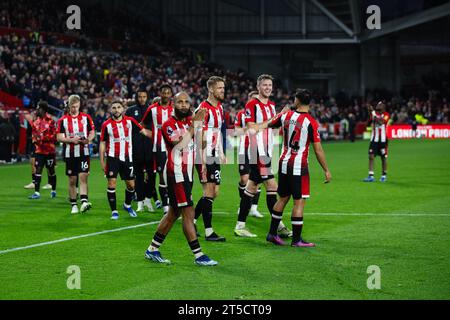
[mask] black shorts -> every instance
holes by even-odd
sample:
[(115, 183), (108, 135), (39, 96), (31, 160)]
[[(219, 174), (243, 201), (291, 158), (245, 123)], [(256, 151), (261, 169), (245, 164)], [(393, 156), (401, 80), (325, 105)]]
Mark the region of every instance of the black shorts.
[(250, 173), (250, 162), (247, 154), (244, 155), (240, 155), (238, 156), (239, 164), (239, 172), (240, 176), (247, 175)]
[(69, 176), (78, 176), (78, 174), (83, 173), (89, 173), (90, 169), (90, 157), (88, 156), (85, 156), (81, 157), (75, 157), (67, 158), (65, 159), (66, 165), (66, 175)]
[(167, 175), (167, 180), (168, 190), (169, 204), (174, 208), (181, 208), (193, 206), (193, 202), (192, 193), (193, 182), (188, 180), (190, 179), (186, 175), (183, 182), (177, 182), (174, 176)]
[(202, 184), (207, 183), (215, 183), (216, 185), (220, 185), (221, 183), (221, 168), (220, 164), (216, 163), (214, 164), (206, 164), (206, 173), (202, 172), (202, 166), (201, 164), (197, 164), (195, 165), (198, 173), (199, 179)]
[(154, 170), (153, 169), (154, 167), (153, 160), (149, 160), (143, 161), (144, 160), (138, 161), (134, 160), (133, 163), (135, 176), (137, 176), (139, 174), (145, 175), (145, 173), (152, 174), (153, 174)]
[(153, 155), (153, 168), (154, 172), (163, 173), (164, 169), (166, 165), (167, 159), (167, 153), (165, 152), (154, 152)]
[(271, 162), (268, 158), (267, 161), (263, 162), (260, 160), (258, 160), (258, 164), (250, 164), (250, 170), (249, 179), (257, 184), (260, 184), (267, 180), (274, 179), (274, 175), (273, 175), (271, 166)]
[(369, 151), (369, 155), (379, 156), (382, 157), (386, 158), (388, 155), (388, 141), (384, 142), (373, 142), (373, 140), (370, 144)]
[(116, 158), (108, 157), (107, 156), (105, 174), (108, 179), (113, 178), (117, 178), (117, 177), (119, 173), (122, 180), (134, 180), (135, 178), (134, 167), (132, 162), (128, 161), (122, 161)]
[(36, 156), (35, 150), (36, 150), (34, 143), (31, 144), (30, 152), (31, 158), (35, 158)]
[(278, 193), (280, 197), (285, 197), (292, 196), (294, 200), (307, 199), (310, 197), (310, 183), (309, 172), (303, 171), (301, 176), (290, 174), (284, 174), (279, 171), (278, 178)]
[(45, 155), (41, 154), (35, 154), (35, 164), (36, 170), (40, 171), (45, 167), (48, 169), (46, 170), (53, 169), (56, 167), (56, 155), (54, 154)]

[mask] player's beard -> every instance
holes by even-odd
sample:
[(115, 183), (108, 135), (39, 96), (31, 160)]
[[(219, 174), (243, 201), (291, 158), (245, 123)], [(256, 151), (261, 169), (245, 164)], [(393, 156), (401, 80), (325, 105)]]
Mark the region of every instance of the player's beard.
[(116, 114), (112, 114), (112, 116), (114, 120), (118, 120), (122, 115), (123, 114), (118, 114), (116, 117)]
[(189, 108), (188, 110), (184, 112), (178, 109), (175, 109), (175, 114), (178, 119), (184, 119), (192, 115), (192, 112)]
[(218, 95), (214, 97), (217, 101), (222, 102), (224, 101), (224, 95), (219, 95), (221, 94)]

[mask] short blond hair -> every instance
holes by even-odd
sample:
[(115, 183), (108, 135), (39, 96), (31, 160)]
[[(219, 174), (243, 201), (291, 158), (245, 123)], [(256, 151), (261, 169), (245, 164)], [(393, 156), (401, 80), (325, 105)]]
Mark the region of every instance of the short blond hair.
[(71, 95), (70, 97), (69, 95), (68, 101), (68, 105), (69, 107), (78, 102), (81, 102), (81, 99), (79, 95)]
[(207, 86), (208, 90), (209, 90), (218, 83), (221, 82), (225, 83), (225, 79), (221, 77), (217, 76), (213, 76), (209, 78), (207, 82)]
[(267, 74), (263, 74), (259, 76), (257, 80), (257, 86), (259, 86), (262, 81), (267, 80), (271, 80), (272, 82), (274, 81), (274, 77), (271, 75)]

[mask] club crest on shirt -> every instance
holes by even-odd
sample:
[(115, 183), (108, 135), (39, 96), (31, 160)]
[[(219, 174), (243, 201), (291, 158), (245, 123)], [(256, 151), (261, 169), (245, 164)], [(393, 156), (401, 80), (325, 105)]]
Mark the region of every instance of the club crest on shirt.
[(251, 115), (251, 113), (249, 109), (246, 109), (245, 112), (246, 117), (250, 117)]
[(172, 136), (174, 132), (172, 128), (171, 127), (167, 127), (167, 134), (170, 136)]

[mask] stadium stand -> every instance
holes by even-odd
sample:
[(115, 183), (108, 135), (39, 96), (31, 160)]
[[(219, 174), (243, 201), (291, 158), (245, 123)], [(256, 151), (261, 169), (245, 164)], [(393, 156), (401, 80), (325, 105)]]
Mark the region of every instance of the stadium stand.
[[(133, 102), (133, 94), (139, 88), (145, 88), (151, 97), (156, 96), (161, 83), (169, 83), (177, 91), (183, 90), (188, 92), (197, 105), (207, 94), (203, 85), (210, 75), (219, 75), (228, 79), (225, 108), (228, 128), (232, 128), (234, 115), (244, 106), (248, 93), (255, 88), (255, 81), (242, 70), (232, 71), (218, 64), (209, 63), (200, 52), (184, 47), (171, 48), (155, 45), (156, 37), (148, 37), (140, 31), (150, 26), (137, 23), (135, 29), (125, 28), (115, 25), (120, 32), (102, 29), (103, 21), (99, 18), (102, 8), (93, 15), (87, 14), (83, 21), (90, 33), (70, 32), (62, 30), (64, 15), (52, 22), (44, 18), (50, 12), (58, 8), (58, 1), (49, 1), (43, 6), (25, 1), (3, 1), (0, 5), (0, 98), (2, 109), (11, 113), (16, 109), (33, 107), (41, 98), (51, 105), (62, 110), (64, 102), (70, 94), (78, 94), (84, 99), (83, 110), (95, 119), (97, 129), (109, 117), (108, 110), (109, 102), (118, 97)], [(367, 104), (382, 100), (386, 101), (387, 111), (392, 114), (393, 124), (409, 124), (421, 118), (426, 123), (449, 123), (449, 116), (450, 74), (435, 74), (424, 78), (421, 90), (398, 97), (385, 90), (367, 90), (365, 97), (350, 96), (344, 92), (339, 92), (333, 97), (315, 91), (311, 113), (319, 121), (324, 139), (352, 139), (348, 129), (354, 128), (357, 136), (362, 136), (368, 116)], [(277, 81), (273, 98), (279, 107), (292, 103), (289, 92)], [(109, 34), (109, 40), (96, 39), (103, 34)], [(135, 43), (143, 46), (133, 48), (129, 43)], [(135, 52), (147, 52), (142, 55)]]

